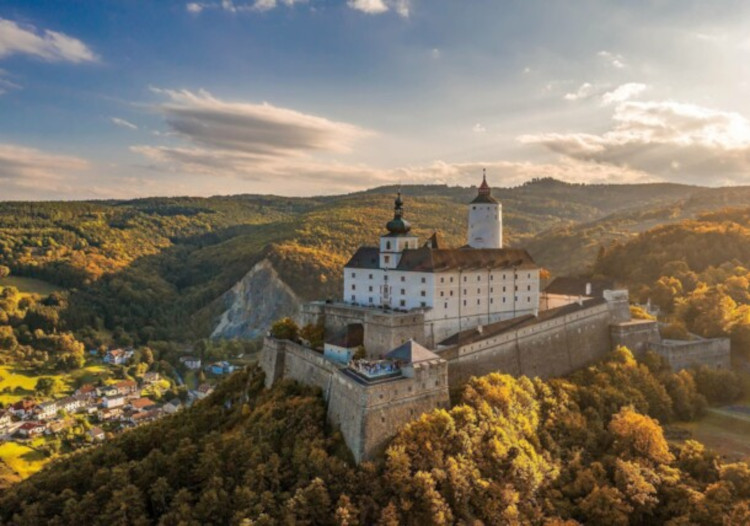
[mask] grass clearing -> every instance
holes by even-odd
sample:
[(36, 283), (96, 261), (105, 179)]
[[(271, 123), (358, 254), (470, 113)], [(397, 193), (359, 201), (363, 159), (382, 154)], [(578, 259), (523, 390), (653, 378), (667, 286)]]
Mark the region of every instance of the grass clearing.
[(38, 471), (47, 463), (51, 460), (42, 453), (24, 445), (14, 442), (5, 442), (0, 445), (0, 458), (8, 467), (22, 478), (26, 478), (32, 474)]
[(702, 443), (709, 448), (724, 456), (730, 461), (735, 461), (739, 460), (750, 461), (750, 419), (745, 415), (734, 412), (725, 408), (710, 409), (705, 417), (698, 421), (694, 422), (674, 424), (678, 427), (690, 431), (692, 438)]
[(9, 276), (4, 278), (0, 278), (0, 291), (5, 287), (16, 287), (21, 294), (29, 295), (30, 294), (38, 294), (42, 296), (46, 296), (52, 293), (63, 289), (48, 282), (32, 278)]
[(0, 401), (6, 405), (14, 403), (26, 397), (34, 395), (34, 390), (37, 382), (40, 378), (49, 377), (59, 378), (65, 387), (63, 391), (59, 392), (56, 396), (73, 391), (79, 383), (96, 383), (100, 378), (107, 379), (111, 377), (112, 373), (108, 367), (98, 364), (87, 366), (69, 373), (37, 375), (27, 369), (9, 365), (0, 366)]

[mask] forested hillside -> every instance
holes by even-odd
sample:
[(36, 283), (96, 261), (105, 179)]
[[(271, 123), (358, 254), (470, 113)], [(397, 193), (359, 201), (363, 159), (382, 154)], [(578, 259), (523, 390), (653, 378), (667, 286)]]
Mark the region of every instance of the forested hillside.
[(616, 278), (630, 286), (632, 295), (644, 302), (650, 300), (661, 309), (664, 318), (672, 322), (664, 333), (669, 336), (685, 338), (688, 331), (707, 337), (731, 336), (734, 352), (750, 357), (750, 208), (738, 208), (703, 214), (696, 219), (658, 227), (650, 230), (625, 243), (616, 243), (600, 253), (594, 268), (595, 273)]
[(206, 400), (184, 412), (124, 434), (96, 448), (59, 460), (38, 474), (6, 491), (0, 498), (0, 521), (12, 525), (63, 524), (324, 524), (552, 524), (744, 524), (750, 520), (750, 470), (745, 463), (726, 463), (696, 442), (669, 443), (661, 426), (676, 419), (694, 419), (710, 403), (731, 401), (739, 395), (738, 379), (731, 373), (705, 370), (673, 374), (653, 355), (640, 365), (627, 350), (619, 349), (604, 362), (562, 380), (545, 381), (494, 374), (469, 381), (456, 407), (430, 412), (404, 428), (392, 442), (383, 462), (354, 467), (338, 432), (325, 428), (325, 407), (320, 393), (288, 381), (264, 392), (262, 372), (237, 373)]
[[(287, 198), (268, 196), (242, 196), (203, 198), (157, 198), (132, 201), (41, 203), (0, 203), (0, 264), (9, 267), (13, 275), (39, 278), (70, 290), (65, 311), (61, 316), (61, 329), (79, 331), (85, 327), (118, 335), (125, 343), (197, 338), (209, 335), (224, 305), (218, 299), (261, 259), (269, 259), (283, 280), (304, 299), (339, 296), (341, 266), (359, 245), (374, 242), (391, 214), (394, 187), (384, 187), (357, 194), (312, 198)], [(715, 191), (680, 185), (571, 185), (544, 178), (516, 188), (495, 190), (504, 207), (506, 244), (528, 246), (540, 263), (554, 271), (582, 271), (591, 263), (600, 244), (612, 237), (607, 227), (584, 227), (616, 213), (630, 217), (627, 233), (664, 217), (661, 210), (679, 207), (689, 213), (687, 203), (701, 200), (700, 195)], [(419, 235), (426, 236), (438, 229), (449, 246), (464, 243), (467, 205), (477, 189), (441, 186), (404, 186), (407, 215)], [(720, 199), (706, 200), (707, 208), (726, 204)], [(745, 190), (725, 194), (739, 200)]]

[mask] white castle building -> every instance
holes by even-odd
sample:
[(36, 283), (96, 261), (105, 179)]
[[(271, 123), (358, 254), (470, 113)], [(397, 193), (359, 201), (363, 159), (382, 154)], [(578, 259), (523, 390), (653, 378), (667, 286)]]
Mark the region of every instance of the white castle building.
[(539, 268), (526, 250), (502, 248), (502, 206), (491, 194), (491, 190), (484, 177), (477, 196), (468, 206), (468, 221), (467, 244), (460, 248), (441, 248), (435, 234), (423, 244), (411, 231), (411, 225), (404, 217), (403, 203), (400, 192), (395, 202), (394, 218), (386, 224), (387, 233), (381, 236), (379, 247), (368, 246), (360, 247), (344, 268), (344, 286), (343, 301), (350, 306), (375, 308), (400, 312), (421, 312), (430, 328), (429, 343), (435, 343), (456, 332), (528, 314), (537, 315), (539, 310)]

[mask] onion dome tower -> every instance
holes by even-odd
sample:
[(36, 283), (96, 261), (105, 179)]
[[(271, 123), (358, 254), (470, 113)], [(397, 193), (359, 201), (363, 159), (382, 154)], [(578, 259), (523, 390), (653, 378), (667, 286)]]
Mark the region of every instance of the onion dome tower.
[(399, 190), (394, 203), (394, 217), (385, 225), (388, 233), (381, 236), (380, 249), (380, 268), (386, 269), (395, 268), (398, 266), (403, 250), (408, 249), (415, 249), (419, 246), (417, 237), (410, 234), (411, 228), (411, 224), (403, 218), (403, 201)]
[(497, 249), (502, 248), (502, 206), (491, 194), (491, 189), (486, 180), (486, 171), (483, 169), (483, 180), (478, 190), (478, 194), (469, 205), (468, 237), (467, 242), (470, 247), (480, 249)]

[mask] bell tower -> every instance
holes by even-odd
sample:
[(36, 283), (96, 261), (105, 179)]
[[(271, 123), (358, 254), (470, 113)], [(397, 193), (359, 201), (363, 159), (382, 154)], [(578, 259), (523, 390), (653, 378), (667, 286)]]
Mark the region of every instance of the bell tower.
[(483, 180), (479, 188), (477, 197), (469, 205), (468, 236), (467, 242), (470, 247), (480, 249), (495, 249), (502, 248), (502, 206), (491, 194), (491, 189), (486, 180), (486, 173), (483, 169)]

